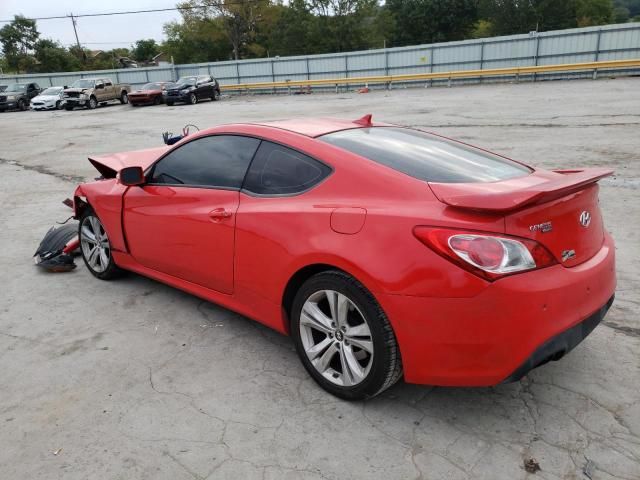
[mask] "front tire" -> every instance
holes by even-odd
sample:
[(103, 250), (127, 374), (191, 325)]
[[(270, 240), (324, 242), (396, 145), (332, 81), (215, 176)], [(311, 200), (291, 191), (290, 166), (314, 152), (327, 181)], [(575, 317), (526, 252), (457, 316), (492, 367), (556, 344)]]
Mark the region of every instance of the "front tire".
[(22, 100), (19, 100), (17, 105), (19, 110), (21, 111), (25, 111), (29, 108), (28, 107), (25, 101), (21, 99)]
[(214, 89), (213, 96), (212, 94), (211, 100), (214, 101), (218, 101), (220, 98), (220, 92), (218, 89)]
[(74, 106), (70, 105), (65, 105), (65, 107), (64, 107), (66, 111), (72, 111), (74, 108)]
[(170, 101), (166, 101), (166, 105), (169, 106), (173, 106), (174, 104), (174, 102)]
[(80, 240), (81, 251), (84, 262), (91, 274), (102, 280), (110, 280), (116, 278), (122, 274), (122, 270), (116, 265), (111, 253), (111, 246), (107, 233), (98, 217), (92, 209), (87, 207), (80, 219), (78, 233)]
[(333, 395), (348, 400), (357, 400), (374, 397), (393, 385), (402, 376), (402, 365), (398, 345), (392, 328), (385, 314), (371, 293), (359, 282), (352, 277), (340, 271), (327, 271), (315, 275), (305, 282), (295, 296), (291, 313), (291, 333), (299, 356), (306, 370), (319, 385)]
[(97, 100), (96, 98), (92, 96), (89, 100), (88, 107), (90, 109), (95, 109), (97, 106), (98, 105)]

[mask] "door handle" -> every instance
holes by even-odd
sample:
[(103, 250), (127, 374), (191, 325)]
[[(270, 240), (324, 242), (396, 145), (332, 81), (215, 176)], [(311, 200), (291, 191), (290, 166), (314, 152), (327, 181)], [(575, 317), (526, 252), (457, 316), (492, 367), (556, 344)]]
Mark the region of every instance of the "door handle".
[(223, 208), (217, 208), (209, 212), (210, 219), (211, 218), (216, 222), (218, 222), (224, 219), (228, 219), (232, 216), (232, 212), (228, 211)]

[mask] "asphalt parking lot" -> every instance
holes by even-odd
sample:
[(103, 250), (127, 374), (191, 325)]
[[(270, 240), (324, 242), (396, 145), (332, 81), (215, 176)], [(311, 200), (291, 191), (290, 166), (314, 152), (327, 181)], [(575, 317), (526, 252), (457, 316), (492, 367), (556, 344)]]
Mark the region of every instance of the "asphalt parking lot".
[[(8, 112), (0, 115), (0, 256), (3, 278), (0, 293), (0, 471), (1, 479), (323, 479), (523, 479), (640, 479), (640, 109), (640, 77), (578, 81), (402, 89), (386, 92), (236, 97), (190, 106), (131, 107), (117, 104), (90, 111)], [(101, 282), (91, 276), (81, 262), (72, 274), (47, 274), (34, 267), (31, 256), (48, 227), (70, 215), (60, 201), (72, 194), (75, 183), (96, 176), (87, 155), (160, 146), (163, 130), (178, 132), (186, 122), (204, 127), (227, 122), (271, 120), (302, 116), (360, 117), (367, 112), (380, 120), (428, 128), (541, 167), (608, 166), (617, 176), (601, 181), (601, 202), (607, 226), (617, 242), (618, 289), (616, 302), (602, 325), (567, 357), (539, 368), (519, 383), (489, 388), (439, 388), (400, 384), (369, 402), (350, 403), (337, 400), (318, 388), (304, 371), (288, 339), (238, 315), (161, 284), (132, 274), (115, 282)], [(541, 468), (534, 475), (525, 471), (524, 462), (533, 457)]]

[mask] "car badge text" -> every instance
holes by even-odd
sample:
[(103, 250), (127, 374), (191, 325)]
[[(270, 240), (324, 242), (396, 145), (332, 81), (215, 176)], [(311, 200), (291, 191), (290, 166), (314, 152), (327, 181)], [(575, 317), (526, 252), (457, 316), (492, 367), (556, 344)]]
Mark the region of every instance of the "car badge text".
[(551, 232), (552, 230), (552, 223), (549, 221), (529, 226), (529, 230), (532, 232), (539, 232), (544, 233)]
[(563, 250), (561, 254), (562, 260), (564, 262), (565, 262), (571, 259), (575, 258), (576, 255), (575, 250), (571, 249), (569, 250)]

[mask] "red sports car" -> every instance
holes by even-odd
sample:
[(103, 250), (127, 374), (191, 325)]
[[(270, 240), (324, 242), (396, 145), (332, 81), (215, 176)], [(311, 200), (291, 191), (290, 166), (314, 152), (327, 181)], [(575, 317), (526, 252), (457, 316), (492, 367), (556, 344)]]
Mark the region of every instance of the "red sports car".
[(163, 103), (163, 93), (168, 86), (172, 85), (172, 82), (155, 82), (151, 83), (148, 83), (140, 88), (129, 93), (128, 97), (130, 105), (134, 107), (141, 105), (151, 105), (149, 104), (158, 105)]
[(124, 270), (136, 272), (224, 306), (292, 336), (304, 367), (323, 388), (344, 399), (372, 397), (394, 384), (402, 375), (410, 383), (455, 386), (488, 386), (516, 380), (543, 363), (560, 358), (586, 337), (603, 318), (613, 300), (615, 287), (614, 242), (604, 228), (598, 201), (598, 180), (612, 173), (603, 169), (545, 171), (435, 134), (371, 121), (367, 116), (355, 121), (320, 119), (217, 126), (186, 137), (174, 146), (89, 158), (103, 179), (80, 185), (73, 196), (82, 253), (92, 275), (110, 280)]

